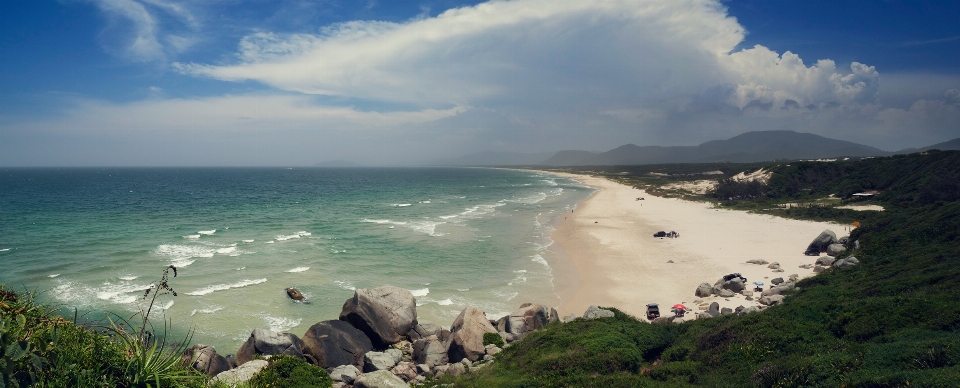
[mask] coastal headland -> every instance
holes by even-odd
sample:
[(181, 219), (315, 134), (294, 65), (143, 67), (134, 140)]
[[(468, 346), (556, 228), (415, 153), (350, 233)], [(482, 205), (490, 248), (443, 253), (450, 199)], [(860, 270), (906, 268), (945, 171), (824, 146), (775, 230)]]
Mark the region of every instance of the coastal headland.
[[(561, 219), (552, 237), (555, 242), (554, 284), (562, 303), (557, 308), (561, 316), (580, 314), (591, 305), (615, 307), (629, 314), (642, 317), (648, 303), (659, 303), (664, 311), (677, 302), (696, 309), (695, 299), (719, 303), (721, 307), (753, 306), (759, 304), (739, 294), (726, 298), (715, 296), (700, 299), (694, 295), (699, 284), (706, 282), (711, 284), (724, 275), (738, 272), (748, 279), (748, 284), (763, 282), (769, 288), (771, 279), (795, 274), (802, 278), (814, 275), (813, 270), (799, 267), (814, 261), (802, 253), (813, 238), (827, 228), (843, 234), (844, 226), (836, 223), (803, 221), (715, 208), (711, 204), (649, 195), (642, 190), (599, 177), (568, 173), (548, 172), (576, 180), (597, 190)], [(754, 258), (779, 263), (784, 272), (775, 272), (769, 266), (746, 263)], [(680, 233), (678, 238), (657, 238), (652, 236), (660, 231)]]

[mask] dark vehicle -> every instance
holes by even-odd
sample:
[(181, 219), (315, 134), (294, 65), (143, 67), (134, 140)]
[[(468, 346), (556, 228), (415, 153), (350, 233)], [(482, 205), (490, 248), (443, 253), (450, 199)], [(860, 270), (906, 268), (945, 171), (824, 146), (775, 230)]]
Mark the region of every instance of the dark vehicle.
[(818, 249), (814, 248), (810, 248), (804, 252), (805, 255), (810, 256), (819, 256), (821, 252)]
[(740, 278), (742, 282), (742, 283), (746, 284), (747, 282), (747, 278), (743, 277), (740, 273), (734, 273), (726, 275), (723, 277), (723, 281), (728, 281), (735, 278)]
[(664, 231), (659, 231), (652, 236), (655, 237), (666, 237), (667, 235), (668, 234)]
[(657, 303), (649, 303), (651, 304), (647, 304), (647, 319), (652, 321), (653, 320), (659, 317), (660, 317), (660, 313), (659, 308)]

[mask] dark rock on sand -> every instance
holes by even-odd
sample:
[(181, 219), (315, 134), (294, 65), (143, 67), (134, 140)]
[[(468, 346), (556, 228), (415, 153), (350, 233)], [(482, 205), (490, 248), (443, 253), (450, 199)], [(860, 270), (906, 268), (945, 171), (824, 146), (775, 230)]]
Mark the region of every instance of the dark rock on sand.
[(825, 252), (828, 246), (838, 241), (835, 233), (830, 230), (825, 230), (818, 236), (808, 245), (807, 250), (810, 251)]
[(701, 283), (700, 285), (695, 292), (696, 297), (708, 297), (712, 295), (713, 291), (712, 286), (708, 283)]
[(841, 244), (832, 244), (828, 246), (826, 253), (830, 256), (835, 257), (846, 250), (846, 248)]
[(851, 256), (846, 258), (838, 260), (833, 263), (833, 267), (838, 268), (845, 268), (854, 266), (859, 264), (859, 260), (855, 256)]

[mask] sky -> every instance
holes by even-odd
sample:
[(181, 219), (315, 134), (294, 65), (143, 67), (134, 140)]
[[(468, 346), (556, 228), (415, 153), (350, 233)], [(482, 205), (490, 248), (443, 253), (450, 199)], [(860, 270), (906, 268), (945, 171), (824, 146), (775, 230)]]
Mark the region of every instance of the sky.
[(5, 0), (0, 3), (0, 166), (306, 166), (335, 159), (370, 165), (414, 165), (481, 151), (542, 153), (568, 149), (604, 151), (623, 145), (692, 145), (758, 130), (795, 130), (863, 144), (890, 151), (925, 146), (960, 137), (960, 11), (960, 2), (909, 0), (623, 0), (406, 1), (354, 0)]

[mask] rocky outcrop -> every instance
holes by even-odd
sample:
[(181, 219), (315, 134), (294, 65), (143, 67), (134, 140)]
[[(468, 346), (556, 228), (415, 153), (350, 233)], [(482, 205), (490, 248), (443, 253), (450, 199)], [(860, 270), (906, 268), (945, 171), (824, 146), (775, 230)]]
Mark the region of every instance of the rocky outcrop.
[(828, 256), (835, 257), (846, 250), (846, 248), (841, 244), (832, 244), (827, 247), (827, 248), (826, 252)]
[(545, 306), (537, 304), (533, 304), (522, 307), (505, 317), (505, 328), (501, 330), (518, 336), (522, 336), (528, 333), (546, 326), (551, 320), (551, 313), (551, 309)]
[(415, 364), (411, 362), (401, 362), (390, 370), (391, 373), (403, 380), (407, 382), (413, 381), (417, 378), (418, 374), (417, 368)]
[(364, 358), (364, 372), (371, 372), (383, 370), (390, 370), (400, 362), (403, 356), (402, 352), (397, 349), (388, 349), (383, 352), (375, 352), (373, 351), (365, 353)]
[(183, 363), (209, 376), (215, 376), (220, 373), (231, 369), (229, 362), (222, 356), (218, 355), (215, 349), (211, 346), (200, 344), (196, 344), (187, 349), (185, 353), (182, 357)]
[(430, 336), (413, 342), (413, 360), (418, 364), (425, 364), (431, 367), (438, 365), (445, 364), (449, 362), (448, 354), (449, 344), (441, 340), (435, 335)]
[(720, 315), (720, 310), (719, 303), (715, 302), (714, 302), (712, 303), (711, 303), (707, 311), (707, 313), (711, 315), (712, 317), (716, 317)]
[(420, 339), (426, 338), (432, 335), (435, 336), (440, 336), (441, 328), (437, 325), (431, 322), (418, 322), (407, 334), (408, 338), (413, 342)]
[(746, 261), (746, 263), (752, 264), (763, 265), (768, 264), (768, 261), (761, 259), (754, 259)]
[(417, 323), (416, 302), (414, 297), (410, 291), (395, 286), (384, 286), (371, 289), (356, 289), (354, 296), (344, 303), (339, 319), (348, 322), (368, 336), (376, 349), (383, 349), (392, 344), (403, 340), (410, 331)]
[(252, 360), (237, 367), (237, 368), (217, 374), (211, 381), (215, 383), (222, 383), (227, 386), (233, 387), (247, 382), (262, 370), (268, 366), (268, 362), (265, 360)]
[(769, 264), (767, 268), (775, 270), (781, 269), (781, 267), (779, 263), (778, 262), (774, 262), (770, 264)]
[(742, 292), (746, 287), (743, 282), (741, 278), (737, 277), (723, 282), (721, 288), (725, 290), (729, 290), (735, 293)]
[(301, 301), (305, 299), (304, 295), (298, 290), (294, 288), (289, 288), (285, 289), (285, 291), (290, 298), (297, 301)]
[(836, 268), (845, 268), (854, 266), (859, 264), (859, 260), (855, 256), (851, 256), (846, 258), (837, 260), (832, 266)]
[(353, 365), (344, 365), (334, 368), (329, 373), (330, 377), (335, 381), (340, 381), (348, 384), (352, 384), (361, 373), (361, 371)]
[(303, 358), (304, 356), (302, 351), (303, 343), (297, 336), (289, 333), (281, 333), (263, 329), (254, 329), (247, 341), (240, 347), (235, 356), (237, 364), (243, 364), (253, 359), (255, 355), (276, 355), (280, 354)]
[(584, 319), (611, 318), (615, 316), (614, 312), (609, 310), (599, 308), (598, 306), (593, 305), (588, 307), (583, 316), (583, 320)]
[(770, 306), (776, 305), (782, 303), (784, 297), (778, 294), (777, 295), (773, 295), (761, 297), (758, 302), (763, 305)]
[(364, 365), (364, 355), (373, 349), (370, 339), (363, 332), (346, 322), (337, 320), (318, 322), (309, 328), (303, 338), (303, 352), (313, 357), (318, 366), (327, 369), (343, 365), (352, 365), (362, 370)]
[(361, 374), (356, 380), (353, 385), (354, 388), (409, 388), (409, 385), (401, 379), (389, 371), (382, 370), (374, 372)]
[(825, 266), (830, 266), (835, 260), (835, 258), (828, 256), (822, 256), (817, 259), (815, 263), (816, 265)]
[(836, 235), (833, 231), (829, 230), (825, 230), (818, 236), (808, 245), (807, 250), (810, 251), (825, 252), (830, 244), (836, 243), (837, 239)]
[(476, 361), (484, 355), (483, 333), (496, 333), (498, 332), (490, 323), (483, 312), (473, 307), (466, 307), (455, 320), (450, 328), (451, 334), (450, 346), (448, 353), (450, 360), (457, 360), (466, 358), (472, 361)]

